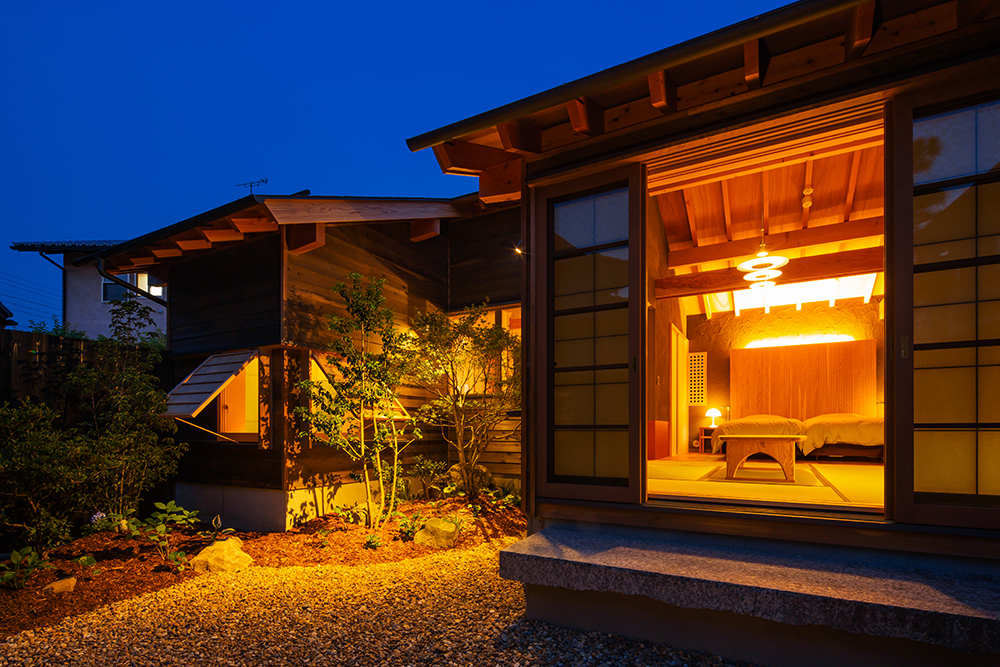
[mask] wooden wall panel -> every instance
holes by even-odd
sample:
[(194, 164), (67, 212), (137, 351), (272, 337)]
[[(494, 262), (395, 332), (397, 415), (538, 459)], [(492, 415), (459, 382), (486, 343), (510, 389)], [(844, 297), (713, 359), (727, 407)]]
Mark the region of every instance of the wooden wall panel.
[(483, 215), (467, 220), (450, 222), (448, 226), (450, 245), (449, 269), (450, 275), (449, 310), (457, 310), (473, 304), (481, 303), (488, 297), (492, 304), (516, 303), (521, 301), (521, 271), (524, 258), (513, 250), (520, 240), (520, 209), (515, 207)]
[(173, 355), (202, 354), (280, 343), (280, 237), (274, 234), (255, 241), (240, 244), (214, 252), (202, 254), (172, 266), (168, 291), (169, 307), (169, 344)]
[(239, 444), (209, 440), (197, 440), (184, 438), (189, 444), (189, 449), (180, 460), (178, 468), (177, 481), (182, 482), (237, 486), (253, 488), (282, 489), (282, 453), (278, 448), (260, 449), (254, 444)]
[(867, 416), (876, 416), (876, 340), (861, 340), (844, 342), (749, 349), (733, 349), (730, 370), (732, 419), (762, 413), (804, 420), (821, 414), (838, 413), (855, 413)]

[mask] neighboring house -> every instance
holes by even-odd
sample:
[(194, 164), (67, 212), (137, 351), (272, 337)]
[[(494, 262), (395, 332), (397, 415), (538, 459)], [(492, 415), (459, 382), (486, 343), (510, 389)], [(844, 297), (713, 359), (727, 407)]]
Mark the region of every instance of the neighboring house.
[[(304, 425), (293, 414), (295, 407), (308, 405), (308, 395), (296, 386), (304, 379), (323, 380), (328, 337), (327, 316), (346, 313), (332, 287), (352, 273), (386, 278), (385, 297), (404, 326), (418, 310), (456, 310), (488, 300), (505, 326), (517, 327), (522, 258), (514, 251), (520, 232), (519, 210), (509, 205), (481, 206), (475, 195), (454, 199), (425, 199), (251, 195), (178, 223), (75, 261), (81, 267), (100, 262), (111, 273), (153, 272), (165, 282), (170, 315), (167, 337), (177, 386), (169, 395), (167, 415), (182, 421), (178, 437), (191, 444), (181, 463), (174, 494), (179, 505), (200, 509), (205, 517), (221, 513), (224, 524), (251, 530), (281, 530), (362, 498), (360, 485), (349, 478), (354, 466), (342, 452), (299, 436)], [(520, 479), (519, 442), (500, 442), (483, 460), (499, 478)], [(440, 435), (426, 430), (427, 437), (406, 449), (406, 463), (416, 454), (446, 457), (446, 446)], [(427, 399), (416, 389), (407, 389), (402, 401), (409, 410)]]
[(12, 327), (18, 324), (12, 320), (13, 314), (14, 313), (4, 306), (2, 302), (0, 302), (0, 331), (8, 326)]
[[(88, 338), (96, 339), (100, 335), (109, 335), (110, 313), (112, 302), (123, 297), (128, 288), (101, 275), (96, 265), (77, 266), (73, 262), (80, 258), (122, 243), (122, 241), (59, 241), (55, 242), (18, 242), (11, 244), (10, 249), (22, 252), (36, 252), (63, 271), (61, 321), (84, 331)], [(163, 298), (163, 287), (155, 274), (138, 270), (117, 277), (154, 297)], [(152, 315), (157, 329), (166, 330), (167, 310), (163, 305), (142, 296), (138, 297), (153, 309)], [(62, 255), (62, 265), (56, 262), (48, 255)]]
[(501, 555), (501, 574), (525, 582), (528, 616), (580, 627), (617, 631), (767, 664), (995, 664), (1000, 648), (1000, 122), (1000, 3), (996, 2), (807, 0), (410, 139), (411, 150), (432, 148), (445, 173), (477, 174), (483, 201), (519, 201), (523, 216), (525, 391), (523, 418), (528, 540)]

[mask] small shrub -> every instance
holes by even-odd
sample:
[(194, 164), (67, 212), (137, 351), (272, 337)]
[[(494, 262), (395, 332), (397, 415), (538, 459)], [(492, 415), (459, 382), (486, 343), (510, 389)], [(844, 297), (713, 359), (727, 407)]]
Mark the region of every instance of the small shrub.
[(447, 462), (428, 459), (420, 455), (414, 457), (408, 473), (420, 481), (424, 498), (429, 499), (430, 488), (436, 483), (439, 478), (443, 476), (449, 467)]
[(424, 523), (419, 512), (416, 512), (411, 519), (402, 514), (399, 520), (398, 539), (404, 542), (412, 541), (418, 531), (422, 528)]
[(220, 536), (228, 535), (234, 533), (234, 528), (222, 528), (221, 517), (218, 513), (213, 519), (211, 523), (211, 530), (198, 532), (199, 536), (210, 539), (214, 542), (218, 540)]
[(345, 522), (351, 524), (358, 524), (367, 523), (366, 508), (358, 508), (358, 502), (344, 507), (334, 507), (331, 513), (341, 519)]
[(184, 551), (171, 551), (170, 538), (175, 526), (191, 525), (196, 522), (195, 517), (199, 511), (188, 511), (176, 505), (173, 500), (166, 504), (158, 502), (153, 505), (159, 510), (155, 512), (140, 525), (131, 524), (132, 536), (141, 536), (154, 544), (157, 552), (166, 564), (172, 564), (180, 571), (186, 569), (187, 556)]
[(363, 547), (367, 549), (375, 550), (382, 546), (381, 540), (379, 536), (375, 534), (369, 534), (366, 538)]
[(466, 521), (465, 518), (458, 513), (453, 513), (453, 514), (443, 517), (442, 516), (442, 520), (454, 524), (458, 533), (460, 533)]
[(0, 563), (0, 581), (16, 590), (23, 589), (25, 585), (38, 569), (45, 568), (52, 568), (47, 558), (43, 558), (30, 546), (13, 552), (9, 562)]

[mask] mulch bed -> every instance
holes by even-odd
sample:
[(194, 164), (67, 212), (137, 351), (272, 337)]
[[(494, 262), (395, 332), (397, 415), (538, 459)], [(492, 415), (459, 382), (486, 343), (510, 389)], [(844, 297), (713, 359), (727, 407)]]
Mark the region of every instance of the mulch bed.
[[(25, 630), (51, 625), (64, 618), (85, 613), (103, 605), (171, 586), (197, 575), (190, 570), (179, 572), (162, 561), (152, 544), (143, 539), (103, 531), (56, 548), (49, 555), (53, 570), (38, 570), (22, 591), (0, 588), (0, 639)], [(234, 534), (243, 540), (243, 550), (254, 558), (254, 565), (268, 567), (324, 565), (360, 565), (401, 561), (429, 553), (431, 549), (397, 539), (398, 526), (395, 520), (389, 522), (379, 534), (381, 545), (376, 549), (364, 548), (370, 530), (337, 517), (322, 517), (285, 533), (255, 533), (238, 531)], [(433, 517), (456, 517), (463, 521), (455, 549), (467, 549), (507, 536), (523, 536), (526, 524), (522, 512), (480, 499), (474, 512), (464, 501), (450, 500), (419, 501), (402, 504), (399, 511), (408, 518), (419, 512), (423, 520)], [(193, 556), (210, 543), (210, 539), (197, 533), (209, 527), (177, 529), (172, 539), (172, 548)], [(73, 593), (54, 595), (41, 592), (47, 584), (65, 576), (76, 576), (77, 584)], [(96, 566), (86, 567), (72, 561), (86, 555), (94, 556)]]

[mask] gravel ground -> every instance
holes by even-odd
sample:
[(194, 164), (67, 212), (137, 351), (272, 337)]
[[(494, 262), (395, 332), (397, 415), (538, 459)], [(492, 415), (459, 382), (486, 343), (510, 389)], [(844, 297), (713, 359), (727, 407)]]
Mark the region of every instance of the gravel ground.
[(485, 544), (473, 549), (452, 551), (394, 563), (364, 566), (254, 567), (233, 575), (200, 577), (172, 587), (112, 604), (44, 629), (23, 632), (0, 643), (0, 665), (392, 665), (684, 665), (696, 667), (734, 664), (713, 656), (692, 655), (654, 644), (600, 633), (583, 633), (523, 619), (524, 603), (521, 585), (497, 577), (497, 544)]

